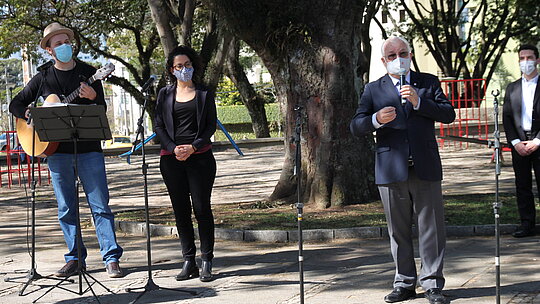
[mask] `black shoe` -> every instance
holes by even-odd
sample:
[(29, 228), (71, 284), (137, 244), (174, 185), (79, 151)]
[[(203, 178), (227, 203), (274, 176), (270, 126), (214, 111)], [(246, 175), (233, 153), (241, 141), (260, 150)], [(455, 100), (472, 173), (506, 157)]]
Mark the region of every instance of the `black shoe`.
[[(55, 276), (60, 277), (69, 277), (77, 273), (78, 271), (78, 261), (76, 260), (70, 260), (59, 270), (54, 273)], [(85, 270), (85, 266), (83, 265), (82, 269)]]
[(521, 238), (525, 237), (534, 236), (535, 234), (535, 233), (534, 229), (523, 228), (519, 228), (511, 235), (516, 238)]
[(186, 280), (192, 278), (198, 277), (199, 275), (199, 270), (196, 263), (194, 259), (188, 259), (184, 261), (183, 266), (181, 272), (174, 278), (178, 281)]
[(390, 303), (398, 302), (406, 300), (412, 298), (416, 297), (416, 293), (415, 290), (412, 290), (401, 287), (395, 287), (391, 293), (384, 297), (385, 302)]
[(111, 262), (106, 265), (106, 271), (109, 277), (112, 278), (119, 278), (123, 277), (123, 272), (120, 266), (119, 267), (119, 262)]
[(427, 298), (428, 299), (430, 304), (446, 304), (446, 300), (443, 294), (442, 293), (441, 289), (437, 288), (433, 288), (428, 290), (425, 292), (425, 298)]
[(213, 280), (212, 269), (212, 262), (203, 260), (202, 262), (201, 269), (201, 273), (200, 280), (203, 282), (208, 282)]

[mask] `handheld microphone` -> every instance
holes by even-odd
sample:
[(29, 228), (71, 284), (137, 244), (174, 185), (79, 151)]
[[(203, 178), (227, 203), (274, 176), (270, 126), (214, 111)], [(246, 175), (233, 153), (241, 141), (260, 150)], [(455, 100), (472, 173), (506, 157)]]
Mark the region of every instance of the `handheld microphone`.
[[(402, 87), (404, 84), (405, 86), (406, 78), (406, 70), (402, 68), (399, 71), (400, 81), (399, 86), (400, 92)], [(407, 99), (402, 97), (401, 100), (401, 104), (404, 105), (407, 101)]]
[(157, 77), (156, 75), (151, 75), (147, 81), (146, 81), (142, 87), (141, 91), (145, 92), (146, 91), (152, 86), (155, 81), (156, 81)]

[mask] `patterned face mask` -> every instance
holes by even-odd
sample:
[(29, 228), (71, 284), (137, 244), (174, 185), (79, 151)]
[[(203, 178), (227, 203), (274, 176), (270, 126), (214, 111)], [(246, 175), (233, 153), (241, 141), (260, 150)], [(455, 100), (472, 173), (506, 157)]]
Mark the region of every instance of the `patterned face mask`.
[(192, 68), (183, 67), (181, 70), (176, 70), (176, 68), (173, 72), (174, 76), (179, 80), (183, 82), (187, 82), (187, 81), (191, 80), (193, 75), (194, 69)]

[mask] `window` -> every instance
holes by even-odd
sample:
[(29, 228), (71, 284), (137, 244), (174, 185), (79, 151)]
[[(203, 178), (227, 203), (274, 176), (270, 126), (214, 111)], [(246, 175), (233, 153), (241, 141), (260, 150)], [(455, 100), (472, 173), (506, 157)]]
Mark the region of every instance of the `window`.
[(406, 20), (406, 11), (402, 9), (402, 10), (399, 11), (399, 21), (401, 22), (405, 22)]
[(388, 11), (383, 11), (382, 14), (381, 22), (384, 24), (388, 23)]

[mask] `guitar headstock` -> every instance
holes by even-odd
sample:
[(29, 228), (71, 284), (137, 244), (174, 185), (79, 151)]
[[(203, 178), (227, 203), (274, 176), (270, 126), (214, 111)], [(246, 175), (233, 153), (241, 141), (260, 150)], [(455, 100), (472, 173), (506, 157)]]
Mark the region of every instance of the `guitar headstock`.
[(97, 70), (93, 77), (94, 80), (102, 80), (109, 76), (115, 69), (115, 67), (112, 63), (108, 63), (101, 68)]

